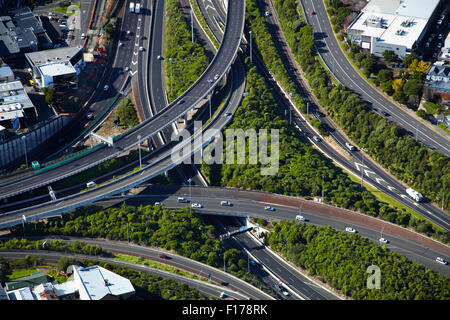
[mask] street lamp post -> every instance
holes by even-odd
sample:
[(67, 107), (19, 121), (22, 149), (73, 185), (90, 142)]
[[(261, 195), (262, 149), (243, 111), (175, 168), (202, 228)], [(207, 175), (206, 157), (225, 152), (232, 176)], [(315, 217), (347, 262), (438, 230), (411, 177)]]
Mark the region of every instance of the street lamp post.
[(139, 153), (139, 161), (140, 169), (142, 169), (141, 151), (141, 135), (138, 135), (137, 138), (139, 142), (139, 147), (138, 145)]
[(192, 40), (192, 44), (194, 41), (194, 33), (193, 29), (194, 31), (193, 26), (193, 11), (192, 9), (190, 10), (191, 16), (191, 28)]
[(172, 82), (172, 66), (173, 58), (169, 58), (170, 66), (170, 76), (171, 90), (171, 94), (173, 89)]
[(252, 33), (254, 32), (250, 31), (249, 30), (250, 38), (250, 60), (251, 64), (253, 63), (252, 60)]
[(322, 174), (322, 203), (324, 203), (324, 177)]
[(191, 204), (190, 207), (190, 214), (192, 214), (192, 198), (191, 185), (192, 179), (190, 178), (188, 179), (189, 187), (190, 195), (190, 199), (189, 199)]
[(22, 136), (21, 139), (24, 145), (24, 149), (25, 159), (26, 167), (28, 168), (27, 150), (26, 140), (26, 136)]
[[(290, 124), (292, 124), (292, 110), (293, 109), (289, 108), (290, 116)], [(289, 93), (290, 98), (292, 99), (293, 94), (291, 93)]]

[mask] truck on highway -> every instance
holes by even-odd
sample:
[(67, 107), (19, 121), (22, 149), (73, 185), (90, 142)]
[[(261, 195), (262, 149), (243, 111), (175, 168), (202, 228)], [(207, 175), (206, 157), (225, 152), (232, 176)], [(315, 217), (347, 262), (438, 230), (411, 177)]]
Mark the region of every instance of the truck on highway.
[(130, 2), (129, 8), (130, 12), (134, 12), (135, 6), (134, 2)]
[(136, 3), (135, 8), (135, 13), (139, 14), (140, 12), (140, 3)]
[(411, 188), (407, 188), (406, 191), (406, 192), (410, 198), (411, 198), (417, 202), (420, 202), (423, 198), (423, 197), (420, 193), (416, 191)]

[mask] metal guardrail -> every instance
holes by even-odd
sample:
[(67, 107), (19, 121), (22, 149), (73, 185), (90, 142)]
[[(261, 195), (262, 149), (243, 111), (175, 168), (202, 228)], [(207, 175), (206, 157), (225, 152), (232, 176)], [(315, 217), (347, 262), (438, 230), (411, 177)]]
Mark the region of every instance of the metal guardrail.
[[(78, 173), (100, 164), (121, 154), (133, 148), (139, 144), (139, 140), (135, 139), (135, 142), (129, 144), (124, 148), (101, 159), (83, 166), (54, 178), (22, 190), (20, 191), (10, 193), (5, 197), (9, 197), (44, 186)], [(120, 136), (117, 140), (119, 140), (132, 134), (157, 118), (161, 114), (178, 104), (179, 100), (186, 96), (189, 91), (194, 87), (204, 78), (206, 73), (211, 69), (217, 59), (220, 59), (220, 52), (223, 51), (226, 44), (224, 44), (223, 40), (220, 46), (218, 52), (208, 67), (196, 82), (189, 87), (184, 93), (163, 109), (157, 114)], [(233, 56), (234, 58), (228, 61), (226, 68), (222, 74), (201, 97), (198, 97), (197, 99), (187, 110), (194, 108), (217, 84), (230, 69), (232, 64), (235, 60), (239, 49), (239, 45), (234, 49)], [(163, 129), (171, 124), (187, 112), (186, 109), (174, 117), (165, 121), (162, 127), (155, 131), (142, 137), (141, 140), (147, 139), (153, 136)], [(227, 14), (227, 26), (230, 25), (232, 17)], [(244, 30), (244, 23), (242, 23), (239, 38), (241, 38)], [(245, 16), (245, 5), (241, 15)], [(84, 130), (82, 134), (86, 133)]]

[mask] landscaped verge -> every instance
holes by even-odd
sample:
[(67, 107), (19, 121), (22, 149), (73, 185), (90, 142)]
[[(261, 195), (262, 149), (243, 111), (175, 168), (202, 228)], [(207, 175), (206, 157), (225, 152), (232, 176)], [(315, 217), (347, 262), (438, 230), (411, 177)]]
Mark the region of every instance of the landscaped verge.
[(390, 171), (395, 177), (416, 189), (434, 201), (441, 203), (444, 196), (445, 209), (449, 207), (450, 194), (444, 190), (450, 190), (450, 163), (447, 157), (438, 152), (429, 150), (409, 136), (405, 130), (394, 123), (390, 122), (369, 109), (367, 105), (355, 94), (342, 85), (333, 85), (328, 74), (316, 59), (317, 54), (314, 47), (314, 40), (311, 26), (306, 24), (296, 0), (276, 0), (275, 5), (282, 28), (290, 47), (303, 70), (314, 93), (328, 113), (350, 138), (360, 146), (368, 149), (368, 153), (379, 163)]

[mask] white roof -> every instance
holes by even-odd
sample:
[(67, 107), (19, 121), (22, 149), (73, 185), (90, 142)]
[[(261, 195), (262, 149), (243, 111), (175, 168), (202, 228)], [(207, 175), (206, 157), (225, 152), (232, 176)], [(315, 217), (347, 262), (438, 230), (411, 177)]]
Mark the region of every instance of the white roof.
[(57, 63), (52, 63), (38, 66), (42, 75), (46, 76), (50, 76), (54, 77), (55, 76), (69, 74), (76, 73), (76, 71), (74, 67), (69, 63), (59, 62), (55, 62)]
[(53, 285), (53, 287), (54, 291), (57, 296), (63, 296), (71, 294), (78, 290), (78, 289), (75, 282), (73, 281), (67, 281), (60, 284), (57, 284)]
[(428, 20), (431, 16), (438, 4), (440, 0), (403, 0), (395, 13), (400, 16), (406, 16), (424, 19)]
[(81, 282), (82, 286), (78, 288), (80, 293), (80, 299), (84, 296), (91, 300), (99, 300), (109, 294), (116, 296), (118, 296), (135, 291), (131, 283), (131, 281), (106, 269), (99, 266), (94, 266), (87, 268), (74, 268), (74, 280)]
[(10, 300), (36, 300), (32, 293), (31, 289), (28, 287), (23, 287), (25, 288), (16, 289), (18, 290), (8, 291), (7, 293)]
[[(383, 41), (387, 43), (394, 44), (403, 45), (408, 48), (412, 48), (414, 43), (420, 35), (427, 24), (427, 20), (423, 19), (402, 16), (402, 17), (390, 14), (376, 14), (372, 12), (365, 12), (360, 15), (356, 21), (354, 21), (350, 28), (353, 30), (358, 30), (362, 31), (362, 35), (378, 38), (377, 41)], [(373, 26), (367, 25), (366, 21), (372, 19), (376, 20), (381, 18), (379, 26)], [(409, 21), (408, 25), (404, 24)]]
[(3, 121), (10, 120), (18, 118), (22, 118), (24, 115), (22, 111), (10, 111), (8, 112), (0, 112), (0, 121)]
[(363, 8), (362, 12), (367, 12), (384, 14), (388, 14), (400, 16), (405, 16), (424, 19), (428, 20), (439, 3), (439, 0), (372, 0)]

